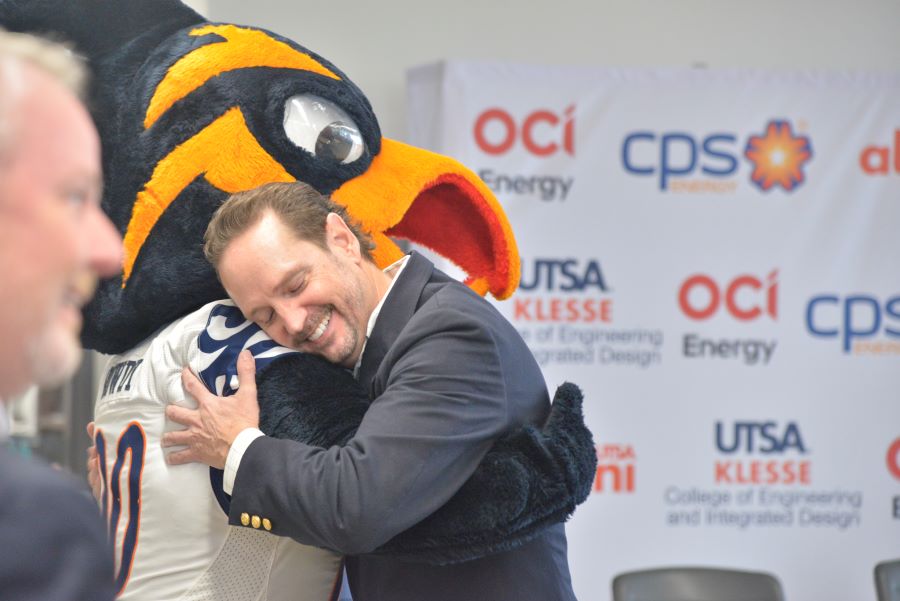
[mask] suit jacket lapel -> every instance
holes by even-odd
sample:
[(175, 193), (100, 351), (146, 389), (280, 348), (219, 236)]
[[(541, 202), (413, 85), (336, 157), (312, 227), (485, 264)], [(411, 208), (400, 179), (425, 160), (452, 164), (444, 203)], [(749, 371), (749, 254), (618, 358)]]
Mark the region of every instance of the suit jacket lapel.
[(371, 335), (366, 344), (359, 371), (358, 380), (366, 389), (373, 400), (376, 395), (372, 387), (374, 377), (385, 356), (403, 328), (415, 312), (423, 289), (431, 277), (434, 269), (433, 265), (421, 255), (413, 251), (406, 265), (393, 286), (377, 318)]

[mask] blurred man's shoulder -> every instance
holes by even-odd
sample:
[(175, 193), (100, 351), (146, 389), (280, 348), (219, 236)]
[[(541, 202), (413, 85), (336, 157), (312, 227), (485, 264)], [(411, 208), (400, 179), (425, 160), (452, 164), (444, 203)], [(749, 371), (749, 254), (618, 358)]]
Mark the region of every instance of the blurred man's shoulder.
[(91, 500), (87, 486), (80, 486), (75, 477), (64, 471), (56, 469), (37, 459), (24, 459), (6, 450), (0, 450), (0, 480), (7, 485), (0, 487), (0, 498), (4, 504), (15, 500), (20, 506), (20, 510), (32, 510), (45, 509), (47, 505), (59, 505), (74, 502), (83, 507), (90, 506)]

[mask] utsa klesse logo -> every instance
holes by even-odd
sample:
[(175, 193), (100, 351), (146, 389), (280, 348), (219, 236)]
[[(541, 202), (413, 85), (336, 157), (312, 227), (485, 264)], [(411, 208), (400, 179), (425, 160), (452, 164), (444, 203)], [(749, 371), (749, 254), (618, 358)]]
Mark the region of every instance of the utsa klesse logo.
[[(532, 260), (522, 260), (522, 277), (519, 288), (520, 293), (514, 297), (514, 318), (519, 321), (530, 322), (557, 322), (612, 323), (612, 298), (596, 296), (609, 292), (599, 261), (592, 259), (560, 258), (537, 258)], [(541, 294), (532, 296), (532, 292)]]
[[(501, 157), (519, 149), (531, 157), (550, 159), (560, 156), (575, 157), (575, 104), (558, 111), (545, 108), (536, 109), (519, 118), (503, 108), (492, 107), (481, 112), (475, 120), (472, 131), (474, 140), (480, 151), (491, 157)], [(483, 168), (477, 174), (495, 193), (526, 197), (536, 197), (543, 201), (565, 201), (574, 185), (574, 177), (554, 174), (531, 173), (527, 174), (512, 174), (499, 172), (493, 169)]]
[[(808, 452), (796, 422), (779, 423), (774, 421), (735, 421), (730, 424), (719, 420), (715, 425), (715, 446), (720, 453), (736, 457), (716, 461), (714, 467), (714, 481), (718, 484), (811, 485), (811, 461), (801, 458)], [(794, 455), (793, 459), (785, 459), (784, 455)], [(761, 455), (764, 459), (754, 458)]]
[(900, 294), (883, 299), (869, 294), (854, 294), (845, 296), (831, 293), (824, 293), (814, 297), (807, 303), (805, 317), (807, 330), (813, 336), (820, 338), (832, 338), (839, 339), (844, 353), (859, 355), (900, 355)]
[(598, 463), (593, 488), (593, 493), (633, 493), (635, 489), (635, 476), (636, 454), (631, 444), (605, 444), (596, 446), (596, 451)]
[(753, 165), (749, 180), (762, 191), (769, 191), (777, 186), (789, 192), (806, 181), (803, 168), (812, 156), (812, 147), (808, 137), (795, 134), (789, 120), (770, 120), (762, 134), (749, 136), (742, 152), (736, 133), (716, 132), (703, 135), (696, 135), (681, 131), (669, 131), (661, 133), (650, 131), (637, 131), (627, 134), (622, 143), (621, 158), (625, 171), (636, 176), (657, 178), (659, 190), (686, 193), (730, 193), (736, 191), (737, 183), (733, 178), (739, 169), (741, 157)]
[[(720, 316), (740, 322), (754, 322), (758, 320), (775, 321), (778, 317), (778, 269), (763, 277), (752, 274), (740, 274), (721, 283), (707, 274), (695, 274), (687, 278), (681, 285), (678, 292), (678, 304), (682, 313), (692, 321), (702, 323)], [(753, 338), (710, 338), (694, 332), (683, 335), (682, 353), (685, 358), (739, 359), (748, 365), (768, 364), (777, 345), (777, 340)]]
[(882, 146), (873, 144), (865, 147), (860, 154), (859, 159), (859, 165), (863, 172), (868, 175), (882, 176), (892, 173), (900, 175), (900, 129), (895, 129), (893, 137), (893, 148), (887, 145)]

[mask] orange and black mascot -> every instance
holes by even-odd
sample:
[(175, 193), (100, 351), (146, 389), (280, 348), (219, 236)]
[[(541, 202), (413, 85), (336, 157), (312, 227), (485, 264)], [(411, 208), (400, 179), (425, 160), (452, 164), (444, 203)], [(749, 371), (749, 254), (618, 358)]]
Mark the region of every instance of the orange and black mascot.
[[(231, 194), (270, 182), (303, 181), (342, 204), (376, 241), (375, 261), (385, 267), (403, 254), (391, 238), (417, 242), (452, 260), (469, 275), (467, 283), (479, 293), (508, 298), (519, 282), (519, 257), (510, 227), (494, 196), (478, 178), (454, 160), (381, 137), (376, 118), (365, 95), (332, 63), (292, 41), (258, 28), (211, 23), (176, 0), (0, 0), (0, 25), (9, 30), (51, 34), (69, 41), (87, 58), (93, 74), (89, 104), (102, 139), (105, 185), (102, 206), (124, 237), (125, 259), (121, 275), (103, 282), (93, 302), (85, 310), (84, 345), (103, 353), (120, 355), (187, 313), (226, 295), (202, 253), (202, 238), (212, 213)], [(519, 546), (552, 524), (565, 520), (590, 491), (596, 462), (592, 438), (582, 422), (580, 394), (574, 386), (562, 386), (544, 429), (524, 428), (498, 441), (468, 483), (438, 512), (375, 551), (435, 564), (463, 561)], [(326, 363), (289, 355), (258, 373), (262, 429), (271, 436), (292, 438), (321, 446), (339, 445), (353, 434), (369, 400)], [(285, 113), (313, 103), (324, 117), (318, 131), (295, 131)]]

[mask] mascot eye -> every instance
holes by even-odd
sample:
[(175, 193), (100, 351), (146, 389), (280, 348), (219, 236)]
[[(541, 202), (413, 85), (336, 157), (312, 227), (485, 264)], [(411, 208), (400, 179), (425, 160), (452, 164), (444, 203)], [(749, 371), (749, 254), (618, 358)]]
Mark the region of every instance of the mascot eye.
[(346, 164), (353, 162), (362, 156), (365, 145), (358, 128), (351, 118), (344, 111), (334, 104), (316, 96), (303, 94), (291, 97), (286, 102), (284, 118), (284, 126), (287, 136), (293, 143), (320, 158)]

